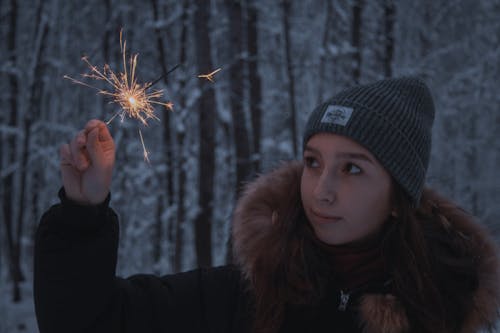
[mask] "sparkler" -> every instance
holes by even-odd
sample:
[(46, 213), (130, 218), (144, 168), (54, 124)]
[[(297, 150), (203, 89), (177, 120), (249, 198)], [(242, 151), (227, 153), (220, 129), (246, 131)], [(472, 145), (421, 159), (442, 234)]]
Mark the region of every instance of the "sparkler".
[(214, 81), (213, 76), (222, 69), (220, 68), (217, 69), (207, 74), (201, 74), (197, 76), (200, 78), (204, 78), (213, 83), (214, 83)]
[[(153, 82), (142, 84), (138, 83), (136, 78), (137, 54), (132, 55), (128, 60), (128, 66), (127, 66), (126, 43), (122, 38), (122, 31), (120, 31), (120, 48), (123, 60), (123, 72), (115, 73), (108, 64), (104, 65), (102, 71), (95, 66), (91, 64), (87, 57), (82, 57), (82, 59), (87, 65), (91, 73), (82, 74), (83, 77), (97, 80), (104, 81), (111, 86), (111, 90), (101, 89), (66, 75), (63, 77), (73, 82), (90, 88), (97, 89), (99, 94), (105, 95), (111, 97), (111, 103), (117, 103), (122, 108), (105, 123), (108, 124), (118, 115), (124, 120), (125, 116), (136, 119), (146, 126), (148, 125), (146, 120), (151, 119), (160, 120), (154, 113), (154, 105), (160, 105), (172, 111), (174, 105), (170, 102), (163, 102), (159, 100), (163, 95), (163, 90), (155, 90), (149, 91), (149, 89), (161, 79), (177, 68), (179, 64), (164, 75)], [(149, 162), (148, 153), (146, 149), (140, 128), (139, 133), (143, 149), (144, 159)]]
[[(83, 60), (91, 71), (82, 75), (82, 77), (106, 82), (112, 89), (101, 89), (97, 87), (66, 75), (63, 77), (70, 80), (74, 83), (98, 90), (98, 93), (107, 96), (111, 97), (111, 103), (116, 103), (120, 105), (121, 109), (114, 114), (105, 124), (110, 124), (118, 114), (122, 122), (126, 116), (136, 119), (146, 126), (149, 119), (154, 119), (159, 121), (154, 112), (154, 105), (161, 105), (173, 112), (173, 102), (163, 102), (159, 100), (163, 95), (163, 90), (149, 90), (153, 85), (179, 67), (180, 64), (176, 65), (166, 73), (154, 81), (141, 84), (137, 82), (136, 71), (138, 54), (134, 54), (128, 60), (128, 67), (127, 64), (126, 41), (122, 40), (122, 31), (120, 31), (120, 48), (122, 56), (123, 66), (123, 72), (115, 73), (108, 64), (104, 65), (102, 70), (91, 64), (87, 57), (82, 57), (82, 62)], [(197, 75), (200, 78), (204, 78), (213, 83), (214, 83), (214, 75), (222, 69), (218, 68), (210, 73)], [(141, 130), (138, 129), (143, 151), (145, 161), (149, 162), (149, 154), (145, 146)]]

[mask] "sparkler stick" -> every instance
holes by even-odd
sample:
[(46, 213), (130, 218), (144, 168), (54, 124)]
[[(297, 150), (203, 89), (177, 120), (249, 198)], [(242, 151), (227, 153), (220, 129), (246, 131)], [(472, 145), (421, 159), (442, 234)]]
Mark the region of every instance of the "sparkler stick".
[(172, 72), (178, 68), (181, 64), (178, 64), (176, 65), (166, 73), (155, 80), (153, 82), (149, 83), (148, 88), (152, 87), (154, 85), (162, 79), (167, 76)]
[[(120, 31), (120, 47), (122, 55), (123, 67), (123, 72), (115, 73), (108, 64), (104, 65), (102, 70), (91, 64), (87, 57), (82, 57), (82, 59), (87, 65), (90, 70), (88, 74), (82, 74), (83, 77), (106, 82), (111, 88), (110, 90), (102, 89), (65, 75), (64, 78), (71, 80), (74, 83), (98, 90), (98, 93), (107, 96), (111, 97), (111, 103), (116, 103), (120, 105), (121, 109), (112, 116), (105, 124), (109, 124), (118, 114), (124, 120), (125, 116), (136, 119), (146, 126), (148, 125), (147, 120), (151, 119), (160, 120), (155, 114), (153, 105), (161, 105), (172, 111), (174, 105), (170, 102), (163, 102), (159, 100), (163, 94), (163, 90), (155, 90), (149, 91), (149, 88), (178, 67), (177, 65), (164, 75), (153, 82), (141, 84), (137, 82), (136, 76), (137, 58), (137, 53), (129, 57), (127, 67), (126, 41), (122, 40), (122, 31)], [(149, 162), (148, 153), (145, 146), (141, 131), (139, 130), (140, 137), (143, 148), (144, 159)]]

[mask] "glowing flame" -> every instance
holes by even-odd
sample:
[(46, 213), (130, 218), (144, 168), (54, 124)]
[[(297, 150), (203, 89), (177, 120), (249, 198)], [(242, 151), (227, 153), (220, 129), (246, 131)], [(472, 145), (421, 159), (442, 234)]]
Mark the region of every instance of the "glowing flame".
[[(135, 75), (137, 63), (137, 54), (131, 56), (128, 60), (128, 65), (127, 67), (126, 42), (122, 40), (122, 31), (120, 31), (120, 45), (123, 61), (123, 72), (115, 73), (106, 63), (103, 67), (102, 71), (90, 63), (87, 57), (82, 58), (90, 70), (89, 74), (82, 74), (83, 77), (98, 80), (104, 81), (111, 86), (110, 90), (101, 89), (65, 75), (64, 78), (71, 80), (72, 82), (96, 89), (102, 94), (111, 97), (111, 101), (120, 105), (121, 109), (106, 122), (108, 124), (119, 114), (123, 122), (125, 116), (139, 120), (143, 125), (147, 125), (147, 120), (151, 118), (159, 120), (154, 113), (154, 104), (163, 106), (172, 111), (174, 105), (170, 102), (163, 102), (159, 101), (163, 94), (163, 90), (158, 90), (148, 91), (153, 84), (149, 82), (141, 85), (137, 81)], [(149, 161), (147, 151), (143, 141), (142, 134), (139, 129), (145, 160)]]

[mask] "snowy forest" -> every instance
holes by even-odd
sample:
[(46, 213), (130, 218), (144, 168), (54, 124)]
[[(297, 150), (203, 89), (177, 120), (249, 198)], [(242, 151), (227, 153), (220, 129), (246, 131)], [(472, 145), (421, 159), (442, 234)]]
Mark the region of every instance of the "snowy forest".
[[(173, 111), (158, 105), (147, 127), (132, 119), (114, 119), (109, 127), (117, 146), (117, 160), (113, 178), (111, 206), (121, 218), (118, 272), (122, 277), (137, 273), (167, 274), (202, 266), (221, 265), (231, 260), (230, 235), (232, 210), (244, 183), (286, 161), (301, 158), (301, 138), (304, 121), (316, 105), (345, 87), (388, 77), (415, 75), (424, 78), (431, 88), (436, 102), (436, 119), (433, 130), (433, 149), (427, 183), (456, 201), (486, 225), (500, 240), (500, 181), (497, 174), (500, 163), (500, 0), (411, 1), (407, 0), (273, 0), (123, 0), (64, 1), (60, 0), (0, 0), (0, 332), (37, 332), (32, 301), (33, 243), (35, 230), (43, 212), (58, 201), (57, 193), (61, 186), (58, 149), (91, 119), (109, 120), (121, 107), (97, 91), (64, 78), (65, 74), (101, 89), (111, 89), (102, 82), (80, 76), (90, 71), (82, 57), (101, 70), (106, 63), (113, 71), (123, 71), (123, 59), (120, 47), (120, 30), (129, 55), (138, 54), (136, 73), (138, 82), (156, 82), (153, 89), (164, 90), (160, 101), (173, 103)], [(145, 161), (138, 129), (141, 130), (150, 161)], [(219, 69), (212, 81), (198, 76)]]

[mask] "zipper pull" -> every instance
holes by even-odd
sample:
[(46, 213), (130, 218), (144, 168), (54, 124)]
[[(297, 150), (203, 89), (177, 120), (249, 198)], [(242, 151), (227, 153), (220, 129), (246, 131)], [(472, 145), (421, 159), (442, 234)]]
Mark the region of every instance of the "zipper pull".
[(338, 310), (343, 311), (345, 311), (348, 303), (349, 302), (350, 294), (348, 293), (344, 293), (343, 290), (340, 290), (340, 303), (338, 307)]

